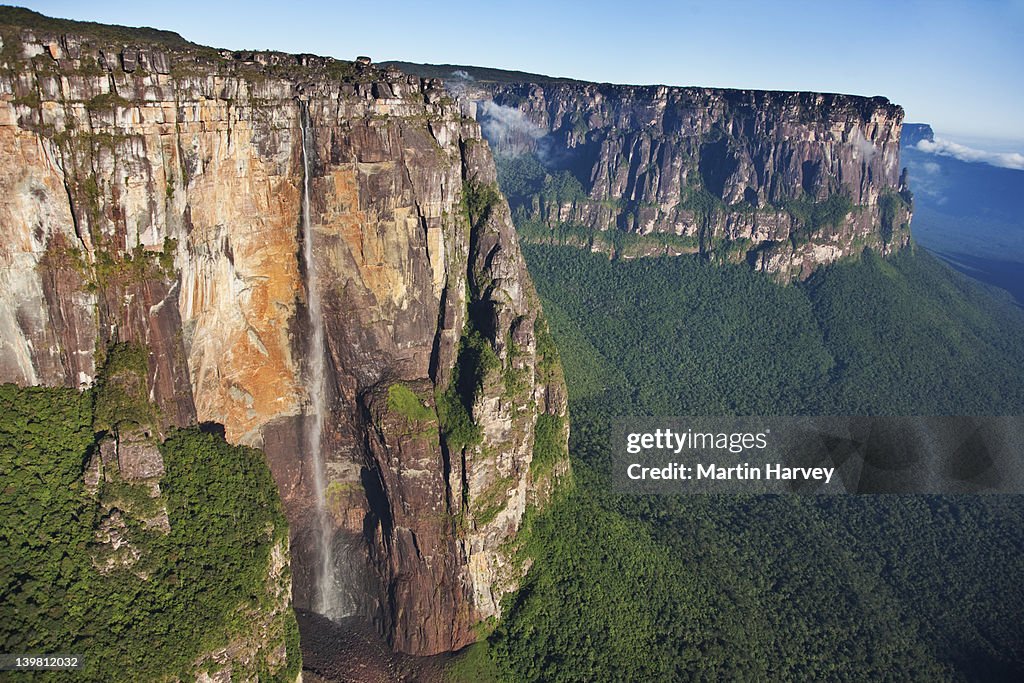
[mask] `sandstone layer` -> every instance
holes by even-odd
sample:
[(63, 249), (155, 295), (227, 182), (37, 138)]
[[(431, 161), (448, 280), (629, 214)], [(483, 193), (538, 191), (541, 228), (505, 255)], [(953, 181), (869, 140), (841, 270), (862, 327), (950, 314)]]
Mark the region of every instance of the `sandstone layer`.
[(716, 260), (745, 261), (784, 280), (807, 277), (817, 267), (871, 248), (886, 254), (909, 243), (910, 197), (900, 168), (899, 141), (904, 111), (884, 98), (801, 92), (778, 92), (708, 88), (598, 84), (495, 70), (400, 64), (411, 72), (447, 76), (450, 88), (480, 122), (497, 156), (509, 159), (534, 154), (549, 174), (570, 173), (579, 190), (567, 193), (564, 183), (546, 183), (531, 194), (510, 198), (524, 221), (541, 222), (552, 230), (548, 235), (534, 229), (523, 233), (527, 239), (571, 242), (624, 256), (697, 252)]
[[(290, 519), (294, 604), (312, 607), (318, 538), (312, 488), (314, 460), (302, 436), (311, 405), (308, 353), (312, 324), (323, 325), (326, 349), (324, 450), (332, 538), (344, 592), (356, 613), (373, 620), (398, 650), (424, 655), (457, 648), (474, 640), (473, 625), (498, 613), (500, 597), (516, 586), (523, 567), (510, 558), (527, 507), (543, 504), (568, 467), (565, 389), (555, 357), (538, 352), (537, 337), (547, 331), (522, 259), (506, 202), (496, 191), (495, 166), (477, 123), (463, 116), (440, 82), (361, 64), (303, 55), (222, 52), (190, 44), (172, 33), (33, 22), (24, 23), (5, 17), (0, 56), (0, 220), (7, 238), (0, 247), (0, 381), (90, 387), (107, 348), (124, 341), (144, 345), (149, 352), (147, 387), (163, 429), (199, 422), (222, 424), (228, 440), (264, 449)], [(535, 425), (543, 415), (559, 424), (559, 456), (541, 468), (533, 462)], [(305, 161), (310, 168), (310, 235), (301, 230)], [(305, 307), (312, 282), (320, 289), (323, 319), (310, 322)], [(303, 239), (313, 240), (313, 274), (302, 263)], [(302, 147), (303, 120), (308, 121), (309, 145)]]

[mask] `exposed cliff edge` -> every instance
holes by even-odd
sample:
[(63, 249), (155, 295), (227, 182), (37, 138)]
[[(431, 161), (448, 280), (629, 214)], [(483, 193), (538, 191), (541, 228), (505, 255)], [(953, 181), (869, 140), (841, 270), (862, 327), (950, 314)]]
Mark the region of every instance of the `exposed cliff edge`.
[[(95, 380), (97, 357), (116, 342), (147, 347), (147, 388), (163, 427), (220, 422), (230, 442), (261, 447), (267, 455), (290, 521), (295, 606), (313, 606), (318, 543), (312, 486), (314, 464), (302, 436), (310, 414), (310, 326), (322, 323), (325, 350), (323, 444), (331, 537), (348, 604), (377, 624), (397, 650), (423, 654), (458, 648), (474, 639), (472, 625), (498, 613), (500, 596), (515, 587), (524, 568), (510, 557), (527, 507), (543, 504), (568, 468), (566, 398), (560, 367), (522, 258), (507, 203), (496, 189), (496, 169), (477, 122), (465, 117), (437, 80), (304, 54), (222, 52), (189, 44), (173, 34), (46, 20), (27, 11), (6, 9), (0, 17), (3, 45), (0, 55), (0, 220), (8, 235), (0, 249), (0, 382), (86, 387)], [(318, 286), (323, 319), (311, 322), (306, 311), (312, 281)], [(309, 235), (303, 234), (302, 208), (305, 164), (309, 164)], [(312, 239), (313, 274), (302, 264), (303, 239)]]
[(744, 261), (784, 279), (807, 277), (815, 268), (871, 247), (886, 254), (909, 243), (910, 197), (899, 163), (899, 135), (904, 110), (885, 99), (833, 94), (598, 84), (489, 69), (397, 63), (410, 72), (444, 76), (482, 126), (497, 154), (505, 159), (515, 186), (509, 194), (525, 239), (569, 242), (621, 255), (701, 253), (716, 260)]

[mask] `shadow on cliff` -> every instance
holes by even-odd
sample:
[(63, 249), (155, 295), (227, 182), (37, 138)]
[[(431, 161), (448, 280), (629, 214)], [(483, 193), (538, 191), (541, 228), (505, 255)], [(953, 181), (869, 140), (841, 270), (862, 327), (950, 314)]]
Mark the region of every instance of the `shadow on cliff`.
[(393, 652), (371, 623), (358, 617), (351, 617), (335, 622), (315, 613), (296, 610), (303, 656), (303, 680), (307, 683), (439, 683), (444, 680), (444, 672), (447, 665), (456, 655), (446, 654), (422, 657)]

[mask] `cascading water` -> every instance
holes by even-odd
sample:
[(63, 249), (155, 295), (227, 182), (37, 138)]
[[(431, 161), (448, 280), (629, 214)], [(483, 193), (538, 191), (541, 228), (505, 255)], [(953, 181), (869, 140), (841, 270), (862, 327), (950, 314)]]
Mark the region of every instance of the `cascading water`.
[(311, 173), (310, 169), (311, 143), (308, 106), (300, 100), (303, 173), (304, 171), (301, 216), (303, 236), (303, 257), (307, 280), (307, 313), (311, 339), (307, 362), (309, 404), (305, 424), (304, 436), (307, 452), (312, 458), (313, 484), (316, 512), (318, 562), (313, 610), (334, 620), (347, 615), (348, 611), (343, 607), (334, 554), (333, 532), (326, 501), (326, 465), (322, 449), (322, 432), (326, 414), (325, 379), (325, 334), (319, 283), (314, 262), (313, 235), (310, 204)]

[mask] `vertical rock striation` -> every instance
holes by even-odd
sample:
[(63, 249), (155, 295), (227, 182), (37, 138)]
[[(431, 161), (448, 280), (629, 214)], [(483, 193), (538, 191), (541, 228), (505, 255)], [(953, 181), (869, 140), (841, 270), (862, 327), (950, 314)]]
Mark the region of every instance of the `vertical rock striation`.
[[(306, 360), (313, 349), (310, 283), (317, 282), (324, 346), (321, 443), (331, 544), (346, 601), (377, 624), (398, 650), (422, 654), (454, 649), (474, 640), (472, 625), (499, 612), (499, 598), (516, 585), (522, 569), (507, 556), (529, 505), (542, 505), (567, 468), (564, 384), (555, 357), (536, 341), (547, 332), (480, 126), (464, 117), (438, 81), (310, 55), (220, 52), (187, 43), (174, 34), (57, 22), (11, 9), (0, 18), (3, 45), (0, 54), (0, 220), (9, 238), (0, 247), (0, 381), (87, 387), (96, 375), (96, 360), (114, 342), (142, 343), (149, 351), (147, 386), (163, 427), (201, 422), (221, 423), (230, 441), (264, 448), (290, 519), (294, 605), (313, 608), (320, 537), (314, 491), (314, 459), (302, 437), (313, 414)], [(559, 449), (554, 462), (534, 463), (534, 432), (539, 419), (557, 420)], [(302, 194), (309, 182), (308, 234), (303, 234)], [(303, 151), (302, 107), (308, 112), (308, 138)], [(311, 239), (309, 259), (304, 261), (302, 239)]]
[(535, 155), (550, 177), (511, 201), (526, 221), (540, 222), (552, 230), (525, 229), (527, 239), (579, 241), (595, 249), (627, 256), (697, 252), (717, 260), (745, 261), (784, 280), (807, 277), (816, 267), (872, 247), (885, 254), (908, 244), (910, 203), (899, 161), (899, 139), (904, 110), (885, 99), (832, 94), (597, 84), (467, 67), (401, 65), (412, 73), (452, 74), (451, 86), (482, 124), (496, 154), (507, 159)]

